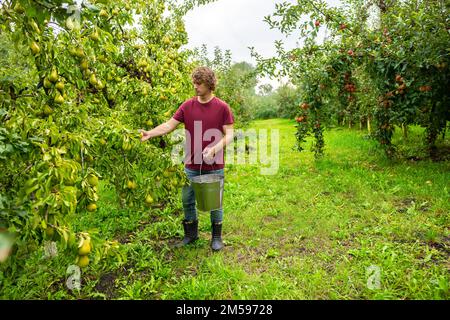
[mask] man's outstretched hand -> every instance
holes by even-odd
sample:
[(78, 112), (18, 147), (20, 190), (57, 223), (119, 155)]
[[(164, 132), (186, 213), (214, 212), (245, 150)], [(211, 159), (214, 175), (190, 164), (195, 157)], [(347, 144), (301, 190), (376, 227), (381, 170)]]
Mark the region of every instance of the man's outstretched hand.
[(151, 138), (150, 134), (148, 133), (150, 132), (142, 129), (139, 129), (139, 130), (141, 137), (140, 141), (143, 142)]

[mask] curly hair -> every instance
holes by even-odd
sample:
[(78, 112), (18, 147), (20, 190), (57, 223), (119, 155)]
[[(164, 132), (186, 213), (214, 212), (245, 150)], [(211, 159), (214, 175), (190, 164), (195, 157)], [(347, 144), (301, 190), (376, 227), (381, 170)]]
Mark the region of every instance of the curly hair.
[(217, 81), (217, 80), (214, 73), (210, 68), (206, 67), (198, 67), (193, 71), (192, 75), (192, 79), (194, 83), (200, 84), (204, 84), (212, 91), (214, 91), (216, 87)]

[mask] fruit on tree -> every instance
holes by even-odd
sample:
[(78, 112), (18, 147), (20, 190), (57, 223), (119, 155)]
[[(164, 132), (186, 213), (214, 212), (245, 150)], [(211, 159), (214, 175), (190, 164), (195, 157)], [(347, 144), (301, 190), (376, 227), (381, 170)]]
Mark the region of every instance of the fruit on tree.
[(106, 10), (105, 9), (101, 9), (99, 13), (99, 16), (103, 18), (107, 18), (108, 16), (108, 14)]
[(58, 74), (56, 68), (53, 68), (48, 78), (49, 80), (50, 81), (54, 83), (55, 82), (58, 80)]
[(80, 256), (78, 257), (78, 261), (77, 265), (81, 268), (83, 268), (87, 266), (88, 266), (89, 262), (89, 257), (86, 255), (82, 256)]
[(42, 33), (41, 32), (41, 31), (38, 26), (36, 22), (33, 19), (30, 24), (34, 31), (38, 34)]
[(94, 41), (98, 41), (99, 39), (99, 35), (97, 30), (95, 28), (94, 32), (90, 35), (90, 38)]
[(169, 45), (171, 42), (171, 40), (169, 36), (165, 36), (163, 39), (163, 43), (166, 45)]
[(38, 44), (36, 44), (38, 43), (34, 41), (31, 45), (31, 49), (34, 55), (35, 55), (39, 54), (40, 50), (40, 48)]
[(97, 81), (96, 77), (94, 73), (93, 72), (90, 76), (89, 83), (90, 81), (90, 84), (94, 86), (97, 85)]
[(45, 106), (43, 111), (44, 115), (48, 116), (52, 114), (53, 113), (53, 109), (49, 106), (47, 105)]
[(397, 74), (395, 78), (395, 81), (400, 83), (403, 82), (403, 77), (401, 75)]
[(153, 203), (154, 201), (154, 200), (150, 194), (148, 195), (147, 195), (145, 199), (145, 203), (149, 205)]
[(129, 180), (127, 182), (127, 188), (130, 189), (136, 189), (137, 187), (137, 183), (133, 181)]
[(103, 82), (101, 80), (97, 80), (97, 84), (96, 87), (98, 90), (102, 90), (105, 86)]
[(94, 175), (89, 175), (88, 180), (89, 185), (94, 186), (98, 186), (98, 177)]
[(80, 65), (82, 70), (87, 70), (88, 68), (88, 61), (85, 59), (82, 60)]
[(84, 52), (83, 48), (80, 47), (79, 46), (75, 52), (75, 55), (80, 58), (84, 57)]
[(84, 256), (89, 254), (91, 252), (92, 248), (90, 239), (84, 239), (82, 246), (78, 248), (78, 253), (80, 256)]
[(43, 83), (44, 87), (48, 89), (52, 87), (52, 83), (49, 81), (47, 77), (45, 77)]
[(62, 95), (61, 94), (57, 94), (54, 101), (59, 104), (63, 104), (65, 100), (64, 99)]
[(96, 203), (90, 203), (89, 205), (88, 203), (87, 210), (87, 211), (92, 212), (96, 211), (97, 207)]
[(57, 89), (61, 92), (63, 91), (64, 87), (64, 83), (60, 81), (55, 85), (56, 89)]

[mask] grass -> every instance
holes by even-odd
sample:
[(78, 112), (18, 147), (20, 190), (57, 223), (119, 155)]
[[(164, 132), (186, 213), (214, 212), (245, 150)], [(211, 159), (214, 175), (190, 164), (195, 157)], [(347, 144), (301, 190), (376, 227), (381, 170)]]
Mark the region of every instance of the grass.
[[(449, 299), (450, 240), (449, 227), (449, 161), (387, 160), (362, 130), (337, 129), (325, 132), (326, 152), (322, 159), (315, 161), (311, 152), (294, 152), (294, 123), (288, 120), (273, 119), (253, 122), (251, 127), (280, 129), (280, 162), (276, 175), (261, 175), (257, 165), (227, 165), (224, 201), (224, 239), (226, 246), (222, 252), (214, 253), (209, 249), (210, 223), (208, 214), (200, 213), (200, 240), (194, 245), (181, 249), (172, 248), (173, 243), (182, 236), (181, 222), (182, 216), (181, 202), (174, 207), (140, 212), (117, 209), (114, 194), (101, 187), (102, 203), (94, 215), (86, 213), (73, 221), (76, 229), (96, 228), (98, 238), (120, 240), (125, 260), (110, 259), (93, 263), (82, 272), (82, 289), (78, 292), (69, 291), (65, 286), (67, 266), (73, 263), (73, 257), (61, 254), (52, 259), (43, 258), (42, 248), (30, 256), (21, 272), (1, 278), (1, 297), (15, 299), (45, 298), (52, 299), (351, 299)], [(421, 129), (412, 127), (406, 147), (399, 151), (420, 153)]]

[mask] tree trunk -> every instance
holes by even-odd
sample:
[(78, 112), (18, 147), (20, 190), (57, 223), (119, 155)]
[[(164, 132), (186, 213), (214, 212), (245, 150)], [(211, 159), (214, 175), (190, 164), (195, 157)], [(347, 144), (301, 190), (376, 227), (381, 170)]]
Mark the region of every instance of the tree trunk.
[(367, 119), (367, 129), (369, 134), (371, 134), (371, 120), (369, 116)]
[(408, 126), (403, 123), (402, 124), (402, 131), (404, 140), (407, 140), (408, 138)]

